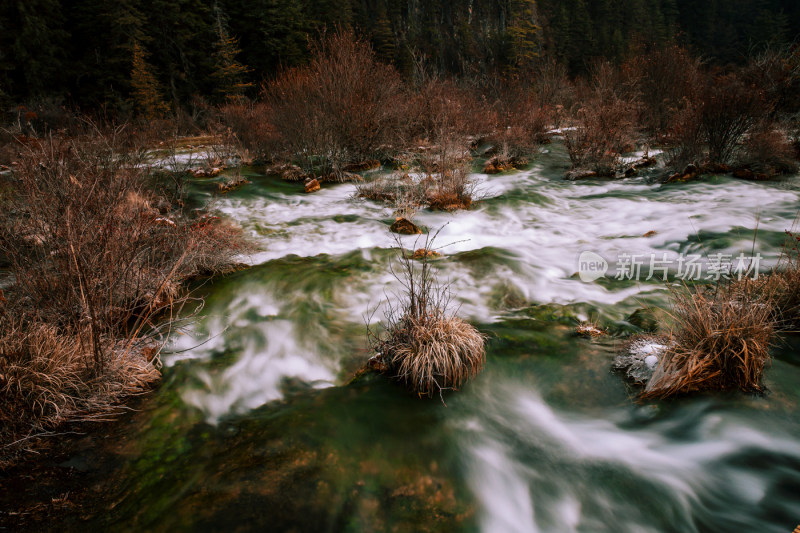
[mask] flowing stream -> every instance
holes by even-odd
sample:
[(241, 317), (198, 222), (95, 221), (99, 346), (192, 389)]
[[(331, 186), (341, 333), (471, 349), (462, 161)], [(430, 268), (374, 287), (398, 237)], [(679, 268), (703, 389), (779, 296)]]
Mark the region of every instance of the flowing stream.
[[(364, 320), (381, 321), (383, 309), (379, 304), (401, 287), (390, 272), (397, 259), (389, 209), (374, 202), (353, 200), (353, 184), (331, 185), (307, 196), (301, 186), (242, 169), (252, 183), (215, 201), (215, 208), (242, 226), (260, 248), (245, 259), (253, 268), (203, 284), (206, 307), (190, 326), (174, 333), (164, 361), (164, 382), (126, 426), (104, 489), (110, 503), (87, 522), (98, 529), (167, 531), (240, 530), (303, 531), (675, 532), (718, 531), (789, 532), (800, 522), (800, 344), (795, 337), (779, 341), (765, 379), (768, 395), (703, 394), (670, 402), (636, 403), (635, 390), (610, 368), (623, 334), (637, 331), (628, 319), (637, 309), (668, 305), (669, 291), (662, 280), (614, 280), (622, 254), (676, 258), (681, 254), (762, 255), (761, 270), (773, 264), (800, 208), (800, 181), (795, 177), (756, 183), (715, 176), (691, 183), (663, 185), (648, 175), (620, 180), (565, 181), (566, 155), (555, 143), (528, 170), (495, 176), (475, 175), (483, 198), (472, 210), (449, 213), (420, 211), (414, 222), (438, 233), (436, 244), (445, 257), (433, 262), (441, 280), (450, 282), (458, 313), (488, 335), (486, 370), (461, 390), (438, 399), (418, 398), (384, 377), (372, 375), (349, 381), (368, 356)], [(609, 260), (609, 275), (592, 282), (580, 281), (578, 257), (587, 250)], [(609, 329), (613, 335), (589, 341), (572, 335), (576, 323), (587, 318)], [(192, 193), (198, 202), (213, 194), (215, 181), (196, 180)], [(425, 238), (402, 237), (405, 248), (422, 247)]]

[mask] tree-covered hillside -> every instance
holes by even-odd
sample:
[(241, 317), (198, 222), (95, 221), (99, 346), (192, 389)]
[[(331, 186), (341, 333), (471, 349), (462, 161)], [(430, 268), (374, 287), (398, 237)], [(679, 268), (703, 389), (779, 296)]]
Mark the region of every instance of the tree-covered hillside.
[(336, 27), (353, 30), (370, 41), (380, 60), (393, 63), (406, 77), (421, 71), (448, 73), (480, 80), (500, 80), (519, 74), (542, 58), (554, 58), (575, 74), (583, 73), (595, 57), (622, 60), (632, 49), (680, 40), (708, 60), (722, 64), (740, 62), (755, 46), (791, 44), (800, 30), (800, 5), (792, 0), (536, 0), (321, 0), (10, 0), (0, 5), (0, 99), (5, 107), (43, 98), (86, 110), (133, 111), (143, 98), (152, 106), (186, 106), (198, 98), (215, 103), (248, 90), (253, 95), (262, 80), (271, 78), (281, 67), (302, 64), (309, 59), (308, 41), (326, 28)]

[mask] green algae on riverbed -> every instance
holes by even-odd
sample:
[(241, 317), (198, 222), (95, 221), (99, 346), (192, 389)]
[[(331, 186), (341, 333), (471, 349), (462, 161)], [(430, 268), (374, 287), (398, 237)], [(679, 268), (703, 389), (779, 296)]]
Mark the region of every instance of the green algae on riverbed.
[[(778, 256), (781, 233), (791, 224), (800, 201), (798, 182), (750, 183), (721, 178), (665, 187), (646, 176), (616, 181), (565, 182), (563, 149), (551, 144), (553, 152), (542, 156), (527, 171), (479, 178), (487, 198), (470, 211), (448, 213), (419, 212), (416, 219), (428, 228), (443, 228), (438, 241), (450, 244), (433, 266), (453, 290), (459, 313), (488, 335), (486, 370), (458, 392), (433, 400), (419, 399), (383, 376), (366, 375), (347, 385), (356, 370), (371, 356), (364, 337), (364, 318), (380, 301), (402, 289), (389, 271), (397, 253), (385, 223), (391, 213), (379, 203), (352, 200), (353, 184), (329, 185), (309, 196), (299, 186), (247, 171), (250, 184), (214, 202), (217, 208), (254, 238), (261, 248), (246, 259), (253, 268), (206, 282), (197, 291), (207, 302), (197, 322), (173, 336), (162, 385), (115, 434), (116, 445), (101, 452), (102, 481), (81, 514), (61, 511), (66, 529), (181, 531), (232, 529), (380, 531), (790, 531), (800, 513), (794, 494), (800, 490), (800, 363), (795, 340), (775, 346), (775, 362), (765, 375), (769, 395), (706, 395), (644, 405), (635, 403), (636, 390), (609, 369), (622, 337), (648, 325), (631, 315), (666, 305), (669, 292), (658, 280), (616, 280), (613, 275), (585, 284), (576, 275), (578, 253), (589, 249), (610, 258), (622, 253), (735, 253), (751, 251), (757, 213), (762, 213), (755, 245), (767, 264)], [(613, 335), (589, 341), (572, 334), (582, 320), (596, 321)], [(210, 183), (192, 181), (192, 194), (198, 204), (214, 192)], [(414, 238), (403, 238), (404, 248), (413, 249)]]

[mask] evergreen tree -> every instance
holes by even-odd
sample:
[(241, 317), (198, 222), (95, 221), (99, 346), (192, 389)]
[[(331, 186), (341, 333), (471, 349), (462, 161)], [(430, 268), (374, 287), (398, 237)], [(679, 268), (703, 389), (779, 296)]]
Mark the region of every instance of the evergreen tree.
[(24, 97), (23, 98), (63, 92), (63, 69), (66, 59), (64, 51), (69, 35), (64, 29), (64, 19), (62, 14), (61, 3), (57, 0), (6, 0), (0, 4), (0, 79), (3, 92)]
[(137, 112), (146, 119), (155, 119), (163, 117), (169, 110), (162, 97), (157, 80), (150, 65), (146, 59), (146, 53), (139, 42), (134, 42), (132, 50), (132, 63), (131, 80), (133, 104)]
[(216, 81), (215, 93), (221, 96), (223, 100), (237, 100), (243, 98), (246, 91), (254, 85), (247, 81), (246, 76), (251, 70), (237, 61), (236, 57), (240, 52), (237, 39), (231, 36), (227, 27), (227, 20), (219, 4), (215, 2), (214, 8), (216, 20), (217, 41), (215, 47), (216, 70), (211, 75)]
[(539, 54), (539, 43), (538, 34), (539, 28), (536, 21), (536, 5), (535, 0), (513, 0), (509, 6), (509, 23), (506, 30), (511, 46), (511, 66), (513, 70), (523, 70), (531, 66)]

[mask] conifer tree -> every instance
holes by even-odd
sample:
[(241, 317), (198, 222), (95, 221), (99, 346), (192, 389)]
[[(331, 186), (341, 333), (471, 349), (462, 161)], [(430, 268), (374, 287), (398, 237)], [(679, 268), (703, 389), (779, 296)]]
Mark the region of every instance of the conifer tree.
[(531, 65), (539, 55), (538, 28), (536, 21), (536, 5), (535, 0), (515, 0), (510, 3), (510, 23), (506, 30), (510, 40), (512, 57), (512, 66), (514, 70), (524, 69)]
[(152, 71), (152, 67), (147, 63), (145, 51), (138, 41), (133, 43), (132, 53), (133, 51), (131, 78), (133, 104), (137, 112), (146, 119), (155, 119), (163, 117), (169, 110), (160, 93), (158, 82)]
[(215, 93), (225, 100), (237, 100), (243, 98), (246, 91), (252, 87), (253, 83), (247, 81), (246, 77), (251, 70), (235, 59), (241, 51), (238, 46), (238, 40), (230, 35), (227, 24), (227, 20), (218, 3), (215, 2), (214, 8), (216, 20), (217, 41), (215, 45), (215, 64), (216, 68), (212, 75), (216, 82)]

